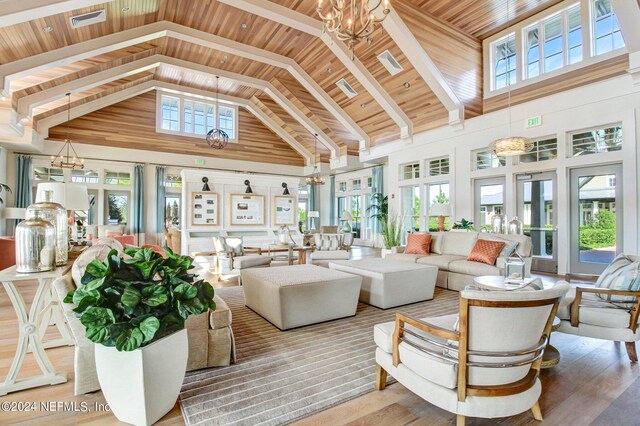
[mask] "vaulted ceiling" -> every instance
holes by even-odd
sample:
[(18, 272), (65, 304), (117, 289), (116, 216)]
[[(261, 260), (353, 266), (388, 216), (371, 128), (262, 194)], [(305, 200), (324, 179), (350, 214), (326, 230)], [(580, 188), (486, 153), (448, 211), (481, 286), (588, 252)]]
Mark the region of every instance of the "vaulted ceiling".
[[(316, 11), (317, 0), (140, 0), (86, 1), (92, 6), (73, 10), (63, 10), (64, 5), (79, 2), (58, 0), (42, 0), (38, 3), (60, 4), (60, 13), (43, 17), (33, 11), (25, 16), (17, 4), (0, 13), (0, 88), (4, 96), (0, 108), (14, 109), (18, 121), (53, 139), (69, 134), (74, 141), (144, 149), (207, 155), (206, 142), (191, 138), (144, 137), (144, 132), (154, 132), (155, 91), (168, 87), (188, 93), (195, 90), (215, 96), (215, 76), (220, 76), (220, 93), (241, 107), (240, 122), (248, 127), (236, 147), (210, 155), (253, 160), (264, 152), (264, 161), (287, 164), (307, 164), (313, 161), (314, 133), (319, 135), (318, 150), (323, 161), (337, 159), (398, 138), (410, 138), (414, 133), (446, 125), (460, 125), (464, 119), (482, 114), (482, 39), (508, 25), (552, 5), (559, 0), (518, 0), (508, 22), (505, 0), (391, 0), (394, 12), (374, 34), (372, 43), (358, 43), (353, 60), (345, 45), (323, 33)], [(109, 135), (108, 120), (118, 121), (126, 111), (146, 122), (137, 135), (127, 135), (127, 127)], [(107, 21), (76, 29), (70, 27), (70, 17), (105, 8)], [(376, 57), (388, 49), (404, 70), (392, 76)], [(358, 94), (351, 99), (335, 83), (344, 78)], [(67, 124), (65, 92), (72, 92), (72, 123)]]

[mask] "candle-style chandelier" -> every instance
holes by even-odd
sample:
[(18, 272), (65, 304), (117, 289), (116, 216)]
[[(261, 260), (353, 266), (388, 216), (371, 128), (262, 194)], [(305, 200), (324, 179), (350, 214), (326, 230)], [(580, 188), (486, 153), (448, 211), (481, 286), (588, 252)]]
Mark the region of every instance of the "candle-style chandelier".
[[(318, 0), (317, 12), (323, 22), (324, 30), (335, 34), (338, 39), (347, 42), (352, 54), (352, 59), (355, 58), (354, 48), (356, 43), (366, 40), (370, 43), (372, 42), (371, 34), (374, 32), (376, 24), (381, 23), (387, 16), (390, 12), (389, 0), (380, 0), (372, 6), (370, 6), (370, 0), (329, 0), (330, 7), (328, 13), (323, 13), (323, 0)], [(375, 12), (382, 5), (382, 17), (377, 19)]]
[[(70, 98), (71, 94), (67, 93), (68, 102), (67, 115), (68, 116), (67, 123), (67, 136), (62, 147), (57, 155), (51, 157), (51, 167), (55, 168), (84, 169), (84, 159), (79, 159), (77, 154), (71, 143), (68, 124), (70, 120)], [(63, 151), (67, 152), (63, 155)]]
[[(324, 185), (326, 182), (325, 177), (321, 176), (316, 162), (314, 165), (313, 173), (305, 179), (307, 185)], [(315, 134), (314, 145), (314, 159), (317, 158), (317, 144), (318, 136), (319, 135)]]
[[(220, 122), (217, 122), (213, 129), (208, 132), (206, 136), (206, 141), (208, 145), (212, 148), (218, 149), (222, 149), (226, 147), (229, 140), (229, 137), (227, 133), (221, 129), (218, 128)], [(219, 117), (218, 95), (219, 91), (219, 76), (216, 76), (216, 112), (215, 110), (216, 117)], [(216, 122), (220, 120), (216, 118)]]

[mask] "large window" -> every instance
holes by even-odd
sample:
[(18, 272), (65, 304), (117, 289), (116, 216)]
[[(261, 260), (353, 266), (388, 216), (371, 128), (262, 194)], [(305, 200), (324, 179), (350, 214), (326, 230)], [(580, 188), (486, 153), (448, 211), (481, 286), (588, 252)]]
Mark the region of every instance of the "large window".
[(343, 213), (343, 212), (347, 210), (347, 197), (338, 197), (337, 200), (337, 205), (336, 218), (335, 223), (341, 225), (345, 224), (340, 220), (340, 219)]
[(165, 194), (165, 226), (168, 227), (172, 226), (179, 227), (180, 225), (180, 217), (181, 213), (180, 209), (181, 203), (181, 196), (178, 194)]
[(404, 230), (407, 232), (415, 232), (420, 230), (420, 207), (421, 203), (420, 190), (420, 186), (410, 186), (401, 188), (402, 194), (402, 209)]
[(107, 201), (106, 206), (106, 220), (107, 224), (122, 224), (126, 225), (128, 223), (129, 205), (129, 192), (113, 191), (105, 191)]
[[(428, 207), (429, 212), (428, 215), (428, 227), (429, 231), (438, 231), (438, 217), (441, 213), (445, 213), (450, 207), (450, 187), (449, 183), (436, 183), (427, 185)], [(450, 230), (450, 211), (447, 215), (443, 214), (444, 218), (444, 230)]]
[(474, 151), (472, 155), (473, 155), (475, 170), (479, 170), (495, 168), (502, 167), (506, 165), (506, 157), (497, 156), (495, 152), (491, 150), (481, 150), (479, 151)]
[(493, 43), (491, 49), (493, 69), (493, 90), (497, 90), (516, 83), (516, 44), (514, 34), (510, 34), (505, 37)]
[(479, 179), (475, 181), (475, 200), (476, 206), (475, 223), (475, 227), (479, 229), (486, 226), (490, 226), (492, 217), (494, 215), (504, 214), (504, 195), (505, 182), (504, 178), (489, 178), (485, 179)]
[(362, 207), (362, 196), (351, 196), (351, 214), (353, 218), (352, 224), (352, 231), (355, 235), (356, 238), (360, 238), (361, 234), (362, 214), (363, 214)]
[(625, 46), (625, 45), (617, 18), (611, 7), (611, 0), (592, 0), (592, 11), (591, 11), (593, 31), (593, 51), (594, 55), (599, 55)]
[(573, 158), (574, 157), (622, 150), (622, 129), (619, 125), (613, 127), (596, 129), (582, 132), (578, 132), (571, 135), (571, 150)]
[(157, 131), (175, 133), (190, 136), (204, 136), (212, 129), (216, 127), (226, 132), (232, 141), (237, 139), (237, 107), (221, 106), (216, 110), (215, 103), (198, 100), (183, 96), (160, 94), (159, 99), (159, 105), (158, 109), (160, 114), (157, 125)]

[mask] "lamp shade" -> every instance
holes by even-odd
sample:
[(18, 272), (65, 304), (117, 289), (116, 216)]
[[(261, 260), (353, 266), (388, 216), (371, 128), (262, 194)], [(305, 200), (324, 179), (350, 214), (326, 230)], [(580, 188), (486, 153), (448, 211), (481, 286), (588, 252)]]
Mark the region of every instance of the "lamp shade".
[(83, 185), (79, 185), (67, 183), (56, 182), (52, 183), (42, 183), (38, 184), (36, 196), (36, 201), (39, 202), (44, 200), (44, 191), (53, 191), (53, 201), (62, 205), (67, 210), (81, 211), (89, 209), (89, 203), (87, 187)]
[(450, 205), (449, 203), (443, 204), (435, 203), (430, 206), (429, 212), (429, 216), (449, 216), (450, 214)]
[(320, 218), (319, 211), (309, 211), (308, 213), (308, 217), (313, 218)]
[(340, 218), (341, 221), (352, 221), (353, 219), (353, 218), (350, 212), (346, 210), (344, 210)]
[(1, 210), (0, 212), (0, 216), (4, 219), (25, 219), (26, 212), (26, 208), (7, 207)]

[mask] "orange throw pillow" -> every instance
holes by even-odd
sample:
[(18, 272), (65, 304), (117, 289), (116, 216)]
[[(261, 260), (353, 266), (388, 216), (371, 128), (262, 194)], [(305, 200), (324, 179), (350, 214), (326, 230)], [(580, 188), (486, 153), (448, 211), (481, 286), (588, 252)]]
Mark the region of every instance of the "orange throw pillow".
[(427, 233), (423, 234), (409, 234), (405, 251), (406, 254), (416, 254), (429, 255), (432, 236)]
[(495, 241), (479, 239), (467, 259), (469, 261), (485, 263), (489, 265), (495, 265), (496, 260), (505, 246), (504, 242)]

